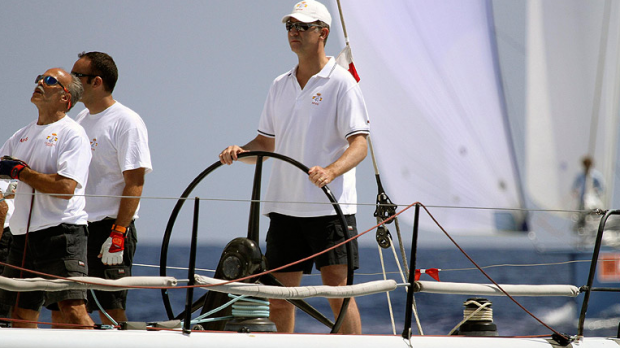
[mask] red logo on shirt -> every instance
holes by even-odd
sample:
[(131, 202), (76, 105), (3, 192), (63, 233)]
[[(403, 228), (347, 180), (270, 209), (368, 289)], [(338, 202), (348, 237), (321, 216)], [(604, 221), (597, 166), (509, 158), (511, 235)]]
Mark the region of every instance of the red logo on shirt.
[(57, 140), (58, 142), (58, 137), (56, 133), (52, 133), (51, 135), (47, 136), (46, 141), (46, 146), (56, 146)]
[(28, 137), (24, 137), (26, 138), (22, 138), (21, 137), (20, 142), (24, 142), (28, 141)]
[(91, 149), (92, 151), (96, 151), (95, 150), (98, 145), (96, 137), (95, 139), (94, 137), (92, 141), (90, 141)]
[(316, 95), (312, 97), (312, 104), (315, 105), (319, 105), (319, 104), (322, 100), (322, 98), (321, 93), (317, 93)]

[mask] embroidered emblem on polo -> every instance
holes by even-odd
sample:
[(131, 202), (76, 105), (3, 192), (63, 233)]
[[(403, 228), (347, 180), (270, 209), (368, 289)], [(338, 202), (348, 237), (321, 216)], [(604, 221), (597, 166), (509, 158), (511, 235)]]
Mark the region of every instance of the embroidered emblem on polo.
[(51, 135), (48, 135), (45, 142), (46, 146), (56, 146), (57, 140), (58, 142), (58, 137), (56, 133), (52, 133)]
[(96, 147), (98, 146), (97, 139), (95, 138), (93, 138), (91, 142), (90, 140), (91, 150), (94, 151), (95, 151)]
[(317, 93), (316, 95), (312, 97), (312, 104), (315, 105), (319, 105), (319, 104), (322, 100), (322, 98), (321, 93)]

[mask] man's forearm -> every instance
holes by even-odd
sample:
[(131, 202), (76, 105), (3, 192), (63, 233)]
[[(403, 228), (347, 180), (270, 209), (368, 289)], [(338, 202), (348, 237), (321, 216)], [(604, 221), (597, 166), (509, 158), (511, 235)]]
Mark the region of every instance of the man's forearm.
[(77, 183), (75, 180), (64, 177), (58, 174), (45, 174), (37, 172), (29, 168), (25, 168), (19, 175), (19, 180), (32, 187), (38, 192), (55, 195), (63, 195), (61, 196), (56, 196), (57, 198), (70, 199), (74, 193)]
[(127, 227), (131, 222), (139, 205), (140, 199), (142, 192), (143, 186), (125, 186), (120, 203), (118, 212), (115, 224), (119, 226)]
[(124, 182), (125, 180), (125, 186), (122, 193), (123, 197), (120, 202), (119, 208), (116, 220), (116, 225), (120, 226), (127, 227), (133, 219), (135, 213), (138, 208), (144, 185), (144, 177), (146, 172), (146, 168), (138, 168), (136, 169), (128, 170), (123, 172)]
[[(0, 201), (0, 237), (1, 237), (4, 226), (6, 220), (6, 216), (8, 213), (8, 206), (6, 202), (2, 201), (1, 203)], [(0, 200), (4, 198), (2, 196), (0, 193)]]
[[(242, 146), (241, 148), (246, 151), (262, 151), (273, 152), (275, 148), (275, 141), (273, 138), (269, 138), (262, 136), (258, 136), (248, 143)], [(250, 157), (248, 158), (244, 158), (239, 161), (246, 163), (252, 164), (256, 163), (256, 157)]]
[(334, 175), (334, 177), (338, 177), (359, 165), (365, 158), (367, 154), (367, 142), (366, 135), (353, 135), (357, 138), (351, 140), (349, 147), (345, 151), (342, 156), (333, 163), (327, 166), (325, 169), (331, 171)]

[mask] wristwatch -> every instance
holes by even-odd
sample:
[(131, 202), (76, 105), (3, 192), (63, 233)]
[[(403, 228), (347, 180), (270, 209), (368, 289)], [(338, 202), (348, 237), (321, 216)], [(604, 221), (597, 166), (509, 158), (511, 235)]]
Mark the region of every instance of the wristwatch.
[(115, 225), (117, 224), (113, 224), (111, 228), (111, 230), (113, 230), (124, 234), (126, 231), (126, 227)]

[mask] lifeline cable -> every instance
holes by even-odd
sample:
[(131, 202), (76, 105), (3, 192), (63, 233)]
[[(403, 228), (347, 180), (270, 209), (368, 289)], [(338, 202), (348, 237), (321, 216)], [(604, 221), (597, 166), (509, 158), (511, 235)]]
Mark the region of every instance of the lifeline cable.
[[(178, 289), (192, 287), (198, 287), (207, 288), (211, 286), (228, 284), (262, 276), (269, 273), (275, 272), (290, 266), (309, 260), (352, 241), (368, 233), (389, 220), (395, 219), (399, 215), (417, 205), (422, 206), (432, 220), (449, 239), (468, 259), (481, 273), (495, 285), (509, 298), (523, 310), (542, 325), (557, 335), (566, 339), (570, 339), (560, 333), (542, 321), (524, 307), (497, 283), (471, 258), (439, 223), (423, 204), (418, 201), (409, 205), (394, 215), (369, 229), (342, 242), (315, 254), (283, 266), (256, 274), (212, 285), (196, 285), (186, 286), (164, 287), (125, 286), (125, 288), (155, 289)], [(86, 284), (97, 284), (93, 282), (81, 281), (57, 276), (51, 276), (52, 278), (63, 279)], [(32, 271), (35, 274), (45, 274), (40, 272)], [(12, 266), (15, 268), (24, 270), (23, 268)]]

